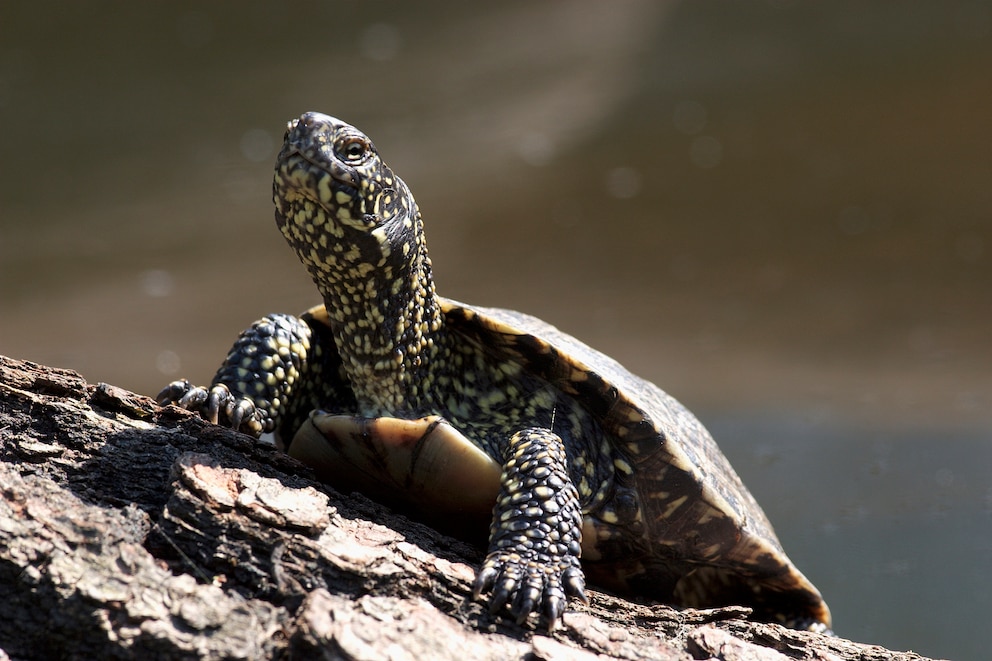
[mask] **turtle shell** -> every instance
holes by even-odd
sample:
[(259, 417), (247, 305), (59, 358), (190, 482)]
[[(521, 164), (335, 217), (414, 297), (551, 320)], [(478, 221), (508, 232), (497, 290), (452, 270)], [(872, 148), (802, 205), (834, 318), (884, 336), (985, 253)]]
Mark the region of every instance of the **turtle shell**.
[(633, 374), (616, 361), (536, 317), (507, 309), (476, 307), (441, 298), (448, 327), (501, 360), (512, 361), (571, 396), (596, 418), (610, 441), (617, 478), (613, 495), (585, 515), (583, 535), (583, 567), (592, 583), (628, 595), (660, 599), (696, 607), (744, 603), (767, 617), (814, 621), (829, 624), (831, 615), (819, 592), (786, 556), (767, 518), (704, 426), (678, 401), (647, 380)]

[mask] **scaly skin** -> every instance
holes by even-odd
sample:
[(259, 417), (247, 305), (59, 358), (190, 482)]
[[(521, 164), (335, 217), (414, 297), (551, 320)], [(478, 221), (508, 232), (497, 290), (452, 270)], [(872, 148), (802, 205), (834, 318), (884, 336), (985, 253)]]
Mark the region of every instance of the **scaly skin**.
[(582, 512), (577, 490), (570, 480), (564, 445), (559, 437), (545, 429), (532, 428), (516, 433), (507, 444), (500, 492), (495, 506), (488, 553), (474, 584), (473, 593), (478, 598), (484, 591), (493, 590), (490, 610), (494, 613), (507, 606), (520, 625), (532, 611), (540, 611), (551, 628), (564, 612), (568, 596), (588, 601), (584, 591), (585, 580), (580, 565)]

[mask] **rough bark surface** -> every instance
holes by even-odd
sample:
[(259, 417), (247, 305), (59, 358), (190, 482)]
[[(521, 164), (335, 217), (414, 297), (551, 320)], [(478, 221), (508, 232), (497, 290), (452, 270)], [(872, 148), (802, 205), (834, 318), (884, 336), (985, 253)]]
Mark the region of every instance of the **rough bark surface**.
[(184, 658), (471, 659), (722, 659), (728, 661), (802, 659), (917, 660), (921, 656), (746, 620), (748, 609), (684, 610), (635, 604), (590, 589), (591, 605), (573, 604), (557, 630), (548, 634), (491, 615), (469, 596), (481, 550), (437, 532), (356, 494), (342, 494), (312, 480), (306, 468), (245, 436), (209, 424), (174, 407), (158, 408), (151, 399), (105, 384), (90, 385), (75, 372), (0, 357), (0, 659)]

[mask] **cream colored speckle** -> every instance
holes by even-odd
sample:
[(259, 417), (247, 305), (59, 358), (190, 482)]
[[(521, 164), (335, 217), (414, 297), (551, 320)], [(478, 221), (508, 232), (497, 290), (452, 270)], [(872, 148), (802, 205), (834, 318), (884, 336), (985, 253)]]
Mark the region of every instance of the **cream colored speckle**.
[(674, 513), (677, 510), (686, 503), (688, 496), (682, 496), (672, 501), (671, 501), (662, 513), (660, 518), (666, 519), (670, 518)]

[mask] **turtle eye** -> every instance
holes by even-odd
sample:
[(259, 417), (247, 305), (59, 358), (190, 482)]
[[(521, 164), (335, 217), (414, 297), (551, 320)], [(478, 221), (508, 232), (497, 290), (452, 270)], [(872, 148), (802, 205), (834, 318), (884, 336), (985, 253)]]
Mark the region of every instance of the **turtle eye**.
[(367, 142), (358, 138), (354, 137), (345, 140), (338, 150), (339, 155), (348, 162), (353, 163), (357, 163), (364, 160), (369, 151), (369, 146)]

